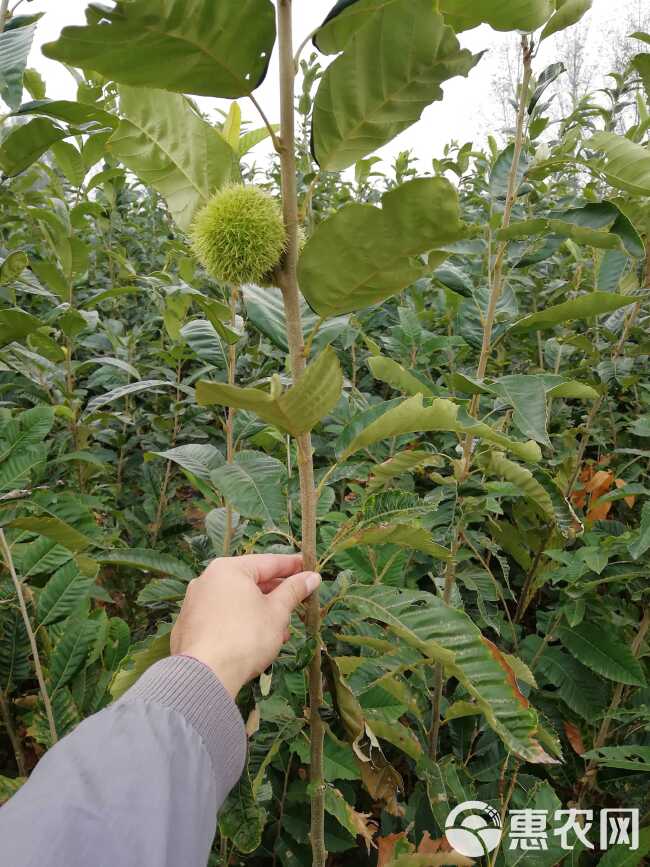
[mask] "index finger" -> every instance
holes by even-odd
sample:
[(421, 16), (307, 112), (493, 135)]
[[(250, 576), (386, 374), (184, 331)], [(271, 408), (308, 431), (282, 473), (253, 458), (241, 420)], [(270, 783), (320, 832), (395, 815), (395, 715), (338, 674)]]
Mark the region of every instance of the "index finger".
[(255, 554), (229, 558), (219, 558), (210, 565), (218, 569), (229, 568), (240, 572), (243, 576), (251, 578), (259, 585), (264, 585), (268, 583), (286, 578), (301, 571), (303, 559), (302, 553), (285, 555), (281, 554)]

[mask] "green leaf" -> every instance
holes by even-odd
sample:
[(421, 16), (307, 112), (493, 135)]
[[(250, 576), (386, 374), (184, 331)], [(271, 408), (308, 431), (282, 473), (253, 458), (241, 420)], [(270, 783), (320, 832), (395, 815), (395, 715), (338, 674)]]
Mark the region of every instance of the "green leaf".
[(390, 385), (394, 388), (410, 395), (421, 394), (425, 396), (433, 396), (434, 392), (430, 386), (423, 382), (416, 376), (408, 371), (394, 360), (380, 355), (368, 357), (368, 365), (375, 378)]
[(163, 633), (147, 638), (132, 646), (128, 654), (122, 661), (120, 668), (116, 673), (110, 685), (110, 692), (114, 702), (135, 684), (141, 675), (154, 664), (170, 655), (170, 638), (171, 624), (165, 624)]
[(260, 845), (266, 820), (266, 811), (257, 804), (253, 791), (248, 769), (244, 774), (227, 798), (219, 814), (219, 832), (230, 841), (238, 851), (246, 854), (254, 852)]
[(467, 75), (479, 58), (461, 49), (453, 30), (445, 24), (442, 15), (436, 13), (430, 0), (395, 0), (381, 6), (351, 38), (344, 52), (325, 71), (315, 101), (313, 116), (313, 151), (318, 164), (325, 171), (342, 170), (388, 142), (419, 119), (424, 109), (434, 101), (442, 99), (442, 83), (457, 75)]
[(583, 227), (561, 219), (545, 219), (540, 218), (513, 222), (509, 227), (499, 230), (495, 233), (498, 240), (518, 240), (530, 238), (539, 235), (545, 236), (551, 234), (558, 235), (565, 238), (569, 238), (579, 244), (585, 244), (599, 249), (610, 250), (622, 249), (621, 239), (615, 234), (608, 231), (601, 231)]
[(0, 806), (7, 802), (21, 787), (27, 781), (27, 777), (19, 777), (11, 778), (3, 776), (0, 776)]
[(47, 450), (42, 446), (30, 446), (20, 451), (12, 454), (0, 464), (0, 491), (10, 491), (16, 488), (24, 487), (29, 481), (33, 469), (45, 462), (47, 455)]
[(609, 628), (605, 630), (597, 625), (584, 622), (572, 628), (562, 626), (558, 630), (558, 635), (564, 646), (584, 665), (600, 675), (616, 682), (637, 686), (645, 685), (646, 681), (641, 665), (629, 649), (624, 639), (616, 634)]
[(541, 41), (556, 33), (569, 27), (577, 23), (592, 7), (592, 0), (556, 0), (557, 6), (557, 10), (546, 25), (539, 39)]
[(438, 597), (428, 593), (396, 590), (392, 588), (355, 586), (346, 592), (345, 603), (364, 617), (383, 623), (403, 641), (431, 659), (442, 663), (448, 675), (455, 677), (479, 705), (488, 723), (497, 733), (511, 751), (531, 762), (553, 762), (535, 739), (538, 726), (537, 716), (516, 687), (512, 670), (494, 645), (487, 641), (465, 613), (446, 604)]
[(57, 166), (65, 176), (68, 181), (75, 187), (81, 187), (86, 174), (86, 168), (84, 164), (80, 153), (74, 145), (65, 141), (60, 141), (51, 146), (51, 151)]
[(142, 588), (139, 593), (137, 599), (137, 603), (141, 605), (157, 605), (168, 602), (182, 600), (187, 592), (187, 583), (173, 578), (163, 578), (161, 579), (154, 579)]
[(333, 550), (337, 552), (355, 548), (361, 545), (375, 546), (388, 544), (423, 552), (436, 559), (446, 560), (450, 559), (450, 551), (434, 541), (429, 532), (416, 524), (399, 522), (361, 528), (335, 545)]
[(637, 849), (633, 850), (626, 845), (622, 844), (615, 845), (608, 849), (598, 862), (598, 867), (636, 867), (645, 863), (646, 856), (650, 853), (650, 825), (640, 829), (639, 836), (639, 845)]
[(650, 195), (650, 150), (646, 147), (635, 143), (626, 137), (607, 132), (599, 132), (586, 142), (586, 146), (591, 149), (604, 152), (605, 156), (603, 171), (606, 179), (611, 186), (634, 195), (646, 196)]
[(634, 541), (629, 546), (629, 550), (631, 555), (634, 560), (638, 560), (650, 547), (650, 501), (647, 501), (644, 505), (642, 510), (639, 530)]
[(286, 479), (286, 469), (280, 461), (262, 453), (251, 451), (241, 451), (235, 455), (234, 463), (225, 465), (213, 471), (211, 478), (213, 483), (239, 514), (248, 518), (261, 519), (265, 524), (276, 526), (284, 521), (286, 512), (286, 497), (283, 490)]
[(70, 551), (79, 552), (94, 544), (92, 540), (61, 519), (53, 516), (44, 516), (42, 517), (32, 517), (18, 518), (10, 522), (8, 526), (47, 537), (62, 545)]
[(216, 447), (208, 444), (189, 444), (161, 452), (149, 453), (173, 462), (201, 480), (209, 482), (212, 471), (224, 463), (224, 457)]
[(239, 177), (238, 161), (234, 152), (214, 128), (201, 118), (193, 104), (184, 96), (163, 91), (121, 86), (120, 91), (120, 111), (122, 118), (119, 126), (108, 142), (107, 148), (146, 184), (157, 190), (166, 200), (173, 217), (182, 229), (187, 230), (197, 209), (206, 204), (212, 194), (226, 183)]
[(323, 317), (359, 310), (379, 302), (401, 291), (430, 270), (418, 257), (463, 237), (465, 231), (460, 219), (457, 193), (448, 181), (442, 178), (421, 178), (406, 183), (384, 194), (381, 209), (365, 204), (349, 204), (318, 225), (302, 252), (299, 264), (299, 279), (302, 292), (312, 308)]
[[(264, 287), (248, 284), (242, 288), (248, 321), (259, 331), (267, 337), (278, 347), (288, 353), (286, 318), (281, 291), (271, 287)], [(314, 332), (313, 344), (314, 350), (320, 350), (336, 339), (348, 324), (348, 316), (335, 317), (323, 323), (313, 312), (301, 297), (300, 301), (303, 336), (305, 340)]]
[(235, 386), (204, 381), (197, 383), (196, 392), (197, 400), (200, 405), (218, 404), (252, 411), (268, 422), (296, 437), (311, 430), (334, 408), (340, 397), (343, 381), (342, 372), (335, 352), (329, 346), (306, 369), (304, 373), (293, 386), (283, 392), (278, 380), (272, 381), (271, 394), (252, 388), (240, 388)]
[(439, 6), (445, 17), (457, 32), (473, 28), (484, 22), (497, 31), (519, 30), (529, 32), (535, 30), (547, 21), (553, 12), (552, 0), (472, 0), (471, 4), (463, 0), (440, 0)]
[(643, 82), (646, 92), (647, 99), (650, 101), (650, 53), (641, 53), (632, 58), (631, 64), (639, 74)]
[(16, 602), (13, 596), (6, 597), (0, 586), (0, 600), (4, 603), (0, 610), (0, 689), (7, 693), (27, 679), (32, 671), (31, 654), (29, 639), (17, 603), (7, 607), (7, 599)]
[(21, 102), (23, 90), (23, 76), (26, 68), (27, 60), (32, 45), (37, 23), (33, 22), (24, 26), (6, 30), (0, 34), (0, 95), (7, 105), (12, 109), (18, 108)]
[(95, 621), (81, 618), (74, 618), (67, 621), (62, 635), (56, 644), (50, 660), (49, 675), (51, 696), (66, 685), (89, 661), (90, 652), (94, 645), (98, 632), (98, 626)]
[(58, 41), (42, 46), (45, 56), (72, 66), (95, 71), (121, 84), (232, 99), (248, 95), (260, 85), (266, 74), (275, 38), (274, 6), (267, 0), (222, 0), (217, 4), (207, 4), (201, 0), (141, 0), (126, 2), (122, 0), (113, 9), (93, 3), (87, 10), (87, 26), (64, 28)]
[(73, 559), (56, 571), (49, 580), (43, 589), (39, 592), (37, 606), (37, 616), (40, 624), (45, 626), (64, 619), (72, 613), (84, 599), (90, 595), (96, 577), (82, 574)]
[(592, 750), (582, 754), (581, 758), (597, 762), (600, 766), (646, 773), (650, 773), (650, 746), (626, 745), (617, 747), (605, 747)]
[(129, 395), (139, 393), (143, 391), (150, 391), (155, 388), (163, 387), (170, 388), (176, 388), (176, 383), (158, 380), (145, 380), (118, 387), (102, 395), (97, 396), (89, 401), (85, 411), (89, 414), (95, 412), (102, 407), (121, 399)]
[(185, 324), (180, 332), (181, 338), (186, 341), (191, 350), (203, 361), (216, 367), (226, 368), (228, 364), (228, 358), (222, 341), (213, 324), (205, 319), (195, 319)]
[[(558, 647), (546, 646), (538, 658), (536, 671), (557, 688), (557, 694), (568, 707), (582, 718), (590, 722), (603, 711), (608, 700), (608, 694), (604, 682), (570, 655)], [(540, 648), (543, 639), (533, 636), (525, 640), (534, 649), (530, 656), (536, 655)]]
[(29, 265), (29, 260), (27, 254), (22, 251), (15, 251), (8, 254), (0, 266), (0, 285), (11, 283), (24, 272)]
[(157, 572), (187, 581), (192, 580), (195, 576), (194, 570), (185, 563), (171, 556), (154, 550), (144, 549), (112, 549), (97, 554), (94, 559), (101, 564), (122, 566), (145, 571)]
[(476, 421), (460, 411), (460, 407), (451, 401), (443, 399), (436, 399), (424, 406), (421, 394), (406, 400), (386, 411), (354, 437), (343, 453), (340, 459), (345, 460), (358, 450), (369, 446), (379, 441), (404, 434), (431, 431), (447, 431), (459, 433), (467, 433), (495, 444), (529, 462), (538, 462), (541, 458), (541, 451), (535, 442), (522, 443), (514, 441), (492, 429), (487, 424)]
[(82, 125), (88, 129), (113, 128), (117, 126), (118, 120), (114, 115), (94, 105), (88, 105), (78, 102), (59, 100), (39, 99), (21, 105), (14, 115), (19, 117), (33, 115), (39, 115), (77, 126)]
[(443, 459), (439, 456), (423, 450), (413, 450), (398, 453), (381, 464), (374, 467), (373, 474), (368, 482), (367, 490), (371, 492), (386, 485), (394, 479), (406, 473), (410, 473), (418, 469), (431, 466), (438, 467), (443, 466)]
[(572, 300), (549, 307), (536, 313), (530, 314), (517, 321), (510, 329), (510, 333), (522, 333), (532, 330), (544, 330), (553, 327), (558, 324), (579, 319), (586, 319), (604, 314), (638, 302), (640, 297), (625, 296), (607, 292), (600, 292), (596, 291)]
[(21, 173), (36, 161), (50, 149), (52, 145), (74, 134), (74, 132), (47, 118), (34, 118), (33, 120), (12, 130), (2, 142), (0, 146), (0, 168), (6, 176), (12, 177)]
[(500, 378), (491, 385), (491, 389), (505, 402), (514, 408), (513, 422), (522, 434), (546, 446), (552, 446), (547, 431), (546, 389), (543, 382), (539, 378), (522, 375), (513, 375)]
[(18, 308), (4, 309), (0, 311), (0, 348), (5, 346), (15, 341), (19, 342), (23, 342), (25, 337), (42, 327), (43, 323), (32, 315)]

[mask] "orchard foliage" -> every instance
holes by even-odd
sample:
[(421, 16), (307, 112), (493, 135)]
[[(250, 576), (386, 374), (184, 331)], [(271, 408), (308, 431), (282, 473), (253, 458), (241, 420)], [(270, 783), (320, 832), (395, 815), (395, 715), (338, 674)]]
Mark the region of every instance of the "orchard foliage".
[[(638, 51), (626, 73), (551, 124), (552, 87), (562, 86), (563, 64), (538, 69), (536, 46), (581, 19), (589, 0), (388, 0), (339, 0), (308, 46), (291, 46), (291, 0), (122, 0), (110, 8), (90, 3), (84, 27), (68, 27), (43, 53), (76, 71), (77, 101), (48, 100), (46, 83), (26, 63), (39, 15), (8, 16), (0, 33), (0, 94), (7, 107), (1, 130), (0, 343), (0, 802), (11, 796), (51, 744), (127, 689), (148, 666), (169, 653), (169, 633), (189, 580), (213, 557), (255, 551), (303, 550), (307, 568), (318, 568), (327, 580), (298, 615), (277, 663), (238, 697), (251, 739), (247, 770), (220, 817), (212, 864), (375, 865), (468, 864), (440, 840), (451, 807), (478, 798), (500, 810), (637, 805), (644, 820), (639, 851), (607, 854), (602, 864), (639, 864), (650, 849), (647, 775), (650, 768), (649, 710), (650, 426), (648, 295), (650, 288), (650, 35), (634, 33)], [(520, 33), (522, 58), (516, 125), (507, 141), (450, 146), (420, 172), (405, 153), (384, 173), (373, 155), (443, 97), (443, 83), (480, 67), (481, 57), (462, 48), (463, 32), (480, 24)], [(599, 853), (561, 851), (553, 836), (547, 852), (495, 851), (492, 865), (596, 864)], [(282, 124), (271, 125), (254, 92), (278, 68), (269, 62), (277, 42)], [(260, 128), (246, 126), (237, 100), (251, 97), (260, 112)], [(233, 100), (217, 124), (197, 97)], [(275, 148), (273, 160), (251, 163), (250, 151), (265, 140)]]

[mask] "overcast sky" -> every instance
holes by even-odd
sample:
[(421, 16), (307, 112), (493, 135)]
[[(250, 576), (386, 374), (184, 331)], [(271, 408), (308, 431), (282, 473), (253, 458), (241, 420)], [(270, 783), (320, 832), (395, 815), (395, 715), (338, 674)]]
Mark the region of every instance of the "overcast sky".
[[(440, 156), (444, 145), (451, 140), (481, 142), (492, 123), (496, 110), (492, 96), (491, 83), (499, 65), (499, 49), (512, 35), (498, 33), (485, 26), (460, 35), (463, 46), (476, 52), (488, 48), (489, 52), (466, 78), (457, 78), (444, 85), (445, 99), (427, 108), (420, 123), (405, 132), (379, 152), (388, 159), (401, 150), (412, 148), (423, 166), (429, 167), (432, 156)], [(39, 69), (47, 82), (48, 98), (75, 98), (75, 85), (69, 73), (60, 65), (43, 57), (40, 48), (43, 43), (56, 39), (64, 26), (84, 23), (85, 0), (33, 0), (28, 12), (44, 11), (29, 64)], [(590, 54), (597, 60), (603, 52), (608, 33), (616, 27), (626, 9), (642, 8), (646, 0), (594, 0), (593, 8), (585, 19), (588, 28), (586, 41)], [(319, 24), (334, 4), (333, 0), (295, 0), (295, 31), (297, 44)], [(272, 121), (278, 121), (279, 107), (274, 63), (265, 82), (256, 94)], [(545, 42), (536, 63), (538, 71), (557, 58), (554, 39)], [(241, 100), (244, 117), (259, 123), (247, 100)], [(214, 105), (215, 100), (204, 100), (201, 105), (205, 110)]]

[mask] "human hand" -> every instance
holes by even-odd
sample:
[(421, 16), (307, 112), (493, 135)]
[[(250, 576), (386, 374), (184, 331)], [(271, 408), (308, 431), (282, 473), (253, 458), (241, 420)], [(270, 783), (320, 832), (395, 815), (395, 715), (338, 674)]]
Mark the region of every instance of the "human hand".
[(288, 627), (292, 611), (316, 589), (322, 579), (317, 573), (297, 571), (302, 568), (302, 555), (261, 554), (215, 559), (198, 578), (190, 582), (181, 611), (171, 634), (171, 652), (194, 657), (210, 667), (234, 698), (244, 684), (264, 671), (277, 657), (282, 645), (288, 638)]

